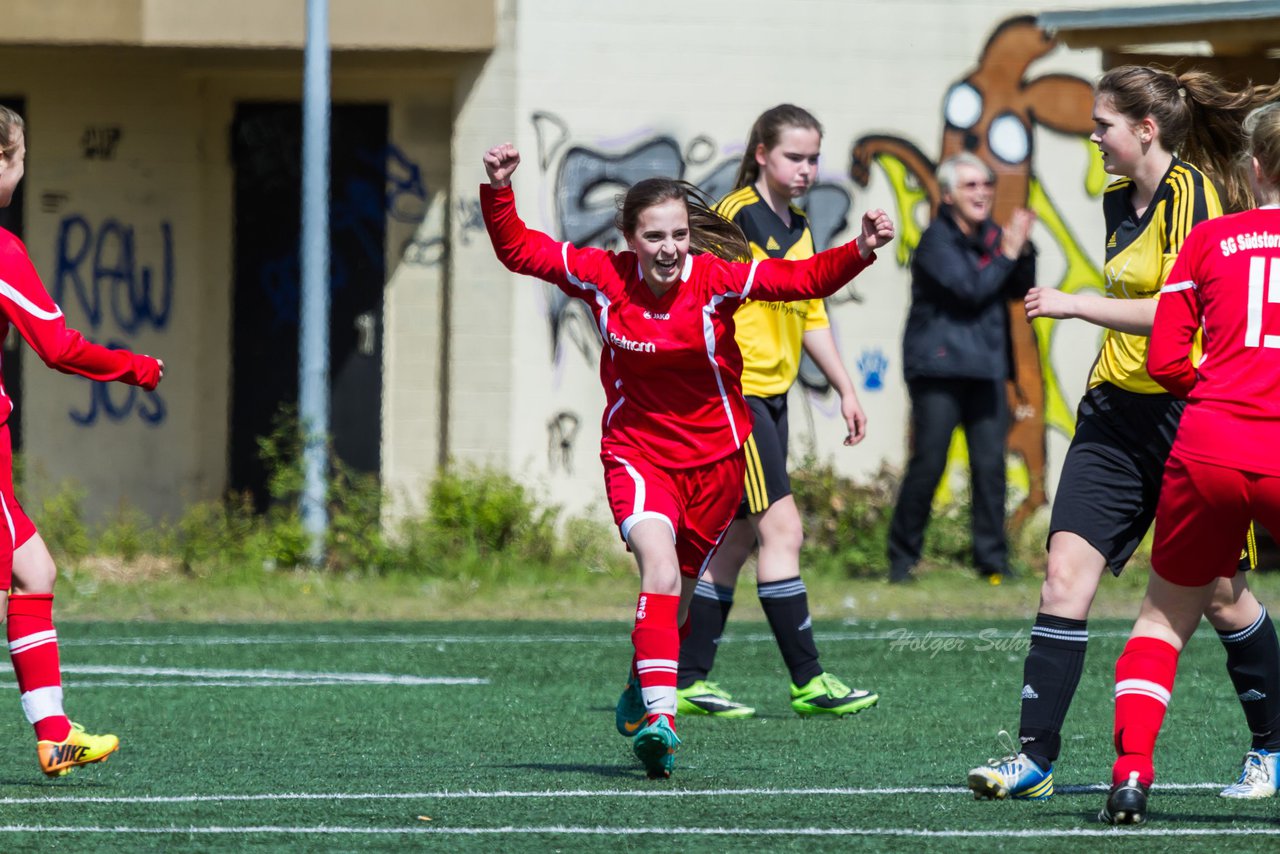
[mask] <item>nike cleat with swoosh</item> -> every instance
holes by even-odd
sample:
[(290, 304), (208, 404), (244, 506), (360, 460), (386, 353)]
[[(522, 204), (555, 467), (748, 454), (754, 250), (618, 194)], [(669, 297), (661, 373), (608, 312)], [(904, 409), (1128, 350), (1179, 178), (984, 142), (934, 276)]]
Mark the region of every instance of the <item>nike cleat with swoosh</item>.
[(72, 722), (72, 728), (65, 739), (61, 741), (40, 740), (37, 744), (38, 759), (41, 769), (47, 776), (56, 777), (65, 775), (77, 766), (106, 761), (107, 757), (118, 749), (119, 743), (117, 736), (108, 734), (94, 735), (86, 732), (83, 726)]

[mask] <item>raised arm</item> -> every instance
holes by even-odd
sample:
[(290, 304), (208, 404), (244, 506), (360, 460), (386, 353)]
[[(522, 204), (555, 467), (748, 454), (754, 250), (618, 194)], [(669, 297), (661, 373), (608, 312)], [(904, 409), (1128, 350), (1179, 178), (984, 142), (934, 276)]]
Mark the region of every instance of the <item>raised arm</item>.
[(575, 295), (579, 295), (586, 268), (604, 252), (594, 249), (580, 250), (568, 243), (557, 241), (545, 233), (527, 227), (517, 213), (513, 191), (510, 186), (510, 177), (520, 162), (519, 153), (509, 143), (491, 148), (484, 156), (484, 164), (491, 182), (480, 186), (480, 195), (482, 214), (497, 257), (511, 271), (548, 281)]
[(861, 232), (855, 240), (838, 247), (818, 253), (802, 261), (767, 259), (754, 264), (743, 296), (753, 299), (785, 301), (825, 297), (835, 293), (875, 260), (874, 250), (887, 244), (894, 236), (893, 222), (884, 211), (877, 209), (863, 215)]
[(45, 289), (21, 244), (5, 248), (4, 278), (0, 280), (0, 308), (46, 365), (64, 373), (80, 375), (96, 381), (117, 381), (153, 390), (162, 378), (163, 363), (152, 357), (121, 349), (113, 349), (93, 343), (76, 330), (67, 327), (64, 315)]

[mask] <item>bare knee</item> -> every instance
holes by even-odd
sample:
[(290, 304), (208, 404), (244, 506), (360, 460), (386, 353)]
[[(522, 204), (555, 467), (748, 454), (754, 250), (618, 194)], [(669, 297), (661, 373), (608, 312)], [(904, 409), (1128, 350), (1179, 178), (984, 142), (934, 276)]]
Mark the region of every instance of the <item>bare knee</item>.
[(1086, 619), (1104, 568), (1071, 554), (1056, 554), (1051, 549), (1045, 579), (1042, 585), (1040, 608), (1042, 612), (1071, 619)]
[(1233, 631), (1248, 627), (1256, 621), (1262, 609), (1261, 605), (1248, 588), (1242, 576), (1231, 579), (1220, 579), (1214, 589), (1212, 597), (1204, 611), (1204, 615), (1215, 629), (1222, 631)]

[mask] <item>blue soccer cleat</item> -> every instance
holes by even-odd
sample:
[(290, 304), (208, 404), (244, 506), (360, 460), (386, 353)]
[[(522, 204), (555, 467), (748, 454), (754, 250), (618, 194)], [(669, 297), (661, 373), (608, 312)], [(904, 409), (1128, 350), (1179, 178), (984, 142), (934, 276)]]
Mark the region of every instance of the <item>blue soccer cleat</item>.
[(1260, 749), (1249, 751), (1245, 756), (1242, 772), (1237, 782), (1220, 791), (1220, 797), (1240, 799), (1257, 799), (1273, 797), (1277, 792), (1277, 763), (1280, 753)]
[(1054, 794), (1052, 765), (1046, 771), (1024, 754), (1014, 751), (1011, 738), (1005, 730), (999, 734), (1009, 749), (1008, 754), (998, 759), (990, 759), (986, 765), (972, 769), (968, 774), (968, 785), (977, 800), (991, 799), (1000, 800), (1007, 798), (1026, 800), (1046, 800)]
[(618, 733), (626, 737), (633, 737), (641, 730), (646, 718), (646, 709), (638, 677), (632, 674), (617, 702), (615, 710), (615, 723)]
[(682, 743), (665, 716), (659, 716), (638, 732), (633, 740), (633, 752), (644, 766), (650, 779), (660, 779), (669, 777), (673, 768), (675, 748)]

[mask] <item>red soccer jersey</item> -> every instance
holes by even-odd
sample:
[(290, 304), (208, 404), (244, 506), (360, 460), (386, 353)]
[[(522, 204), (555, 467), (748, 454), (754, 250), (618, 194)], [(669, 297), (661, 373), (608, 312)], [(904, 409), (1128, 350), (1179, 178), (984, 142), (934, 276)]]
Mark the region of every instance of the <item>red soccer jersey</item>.
[[(11, 323), (46, 364), (65, 373), (78, 374), (97, 381), (117, 380), (152, 390), (159, 381), (159, 367), (155, 358), (93, 344), (77, 331), (67, 327), (62, 313), (43, 286), (22, 242), (6, 230), (0, 228), (0, 340), (4, 339)], [(14, 406), (0, 382), (0, 423), (6, 421)]]
[(680, 282), (659, 297), (644, 283), (635, 253), (575, 247), (528, 228), (517, 214), (512, 189), (481, 186), (482, 210), (497, 256), (510, 270), (545, 280), (589, 305), (604, 343), (600, 373), (606, 393), (601, 448), (622, 454), (639, 453), (667, 468), (688, 468), (721, 459), (736, 451), (751, 431), (751, 417), (741, 391), (742, 358), (734, 337), (734, 311), (745, 298), (780, 301), (830, 296), (869, 264), (853, 242), (800, 262), (772, 260), (733, 264), (708, 254), (688, 255)]
[[(1148, 371), (1164, 388), (1189, 401), (1178, 431), (1174, 452), (1187, 458), (1262, 474), (1280, 475), (1280, 345), (1280, 210), (1270, 207), (1217, 218), (1199, 224), (1191, 231), (1161, 292), (1148, 355)], [(1202, 326), (1204, 356), (1197, 367), (1189, 360), (1193, 338)]]

